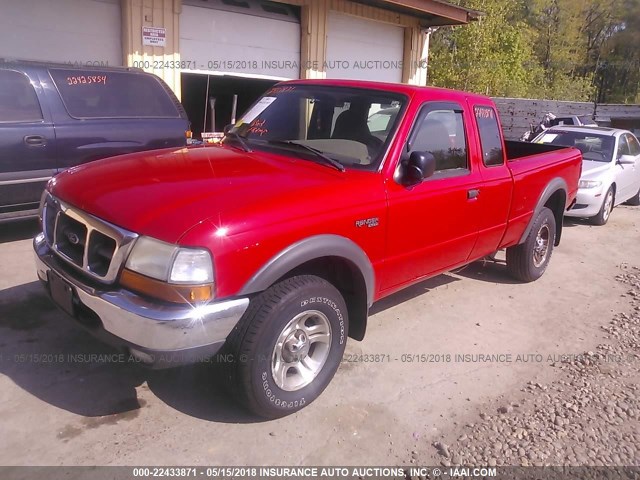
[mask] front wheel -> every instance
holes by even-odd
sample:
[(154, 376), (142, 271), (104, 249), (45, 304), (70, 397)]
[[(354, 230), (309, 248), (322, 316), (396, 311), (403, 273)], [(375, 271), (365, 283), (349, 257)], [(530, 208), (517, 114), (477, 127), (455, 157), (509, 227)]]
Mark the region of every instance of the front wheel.
[(601, 208), (598, 214), (590, 219), (592, 224), (599, 226), (602, 226), (606, 224), (609, 218), (614, 205), (614, 193), (612, 188), (610, 187), (605, 195)]
[(341, 294), (332, 284), (316, 276), (305, 275), (290, 278), (276, 284), (253, 299), (249, 308), (227, 341), (227, 350), (233, 354), (234, 361), (226, 365), (225, 379), (238, 400), (254, 413), (265, 418), (277, 418), (293, 413), (314, 401), (329, 384), (340, 364), (346, 344), (348, 329), (348, 316), (345, 302)]
[(507, 248), (506, 254), (507, 268), (510, 274), (515, 278), (524, 282), (530, 282), (536, 280), (542, 276), (547, 267), (551, 257), (555, 240), (556, 228), (556, 222), (552, 211), (548, 208), (544, 207), (539, 213), (534, 222), (532, 228), (523, 244)]

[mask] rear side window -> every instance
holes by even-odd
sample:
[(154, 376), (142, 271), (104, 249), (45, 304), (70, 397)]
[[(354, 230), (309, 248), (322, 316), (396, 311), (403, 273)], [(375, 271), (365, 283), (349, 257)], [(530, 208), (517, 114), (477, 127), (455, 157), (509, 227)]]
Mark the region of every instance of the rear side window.
[(502, 165), (504, 161), (503, 145), (496, 113), (494, 109), (490, 107), (480, 106), (475, 106), (474, 110), (479, 132), (483, 156), (483, 164), (488, 167), (493, 166)]
[(0, 122), (26, 122), (41, 121), (43, 120), (41, 109), (35, 90), (27, 76), (20, 72), (8, 70), (0, 70)]
[(70, 115), (77, 118), (156, 118), (161, 117), (176, 118), (180, 116), (178, 111), (171, 98), (157, 79), (149, 75), (133, 73), (105, 71), (90, 71), (55, 69), (51, 69), (50, 73), (61, 95), (66, 108)]

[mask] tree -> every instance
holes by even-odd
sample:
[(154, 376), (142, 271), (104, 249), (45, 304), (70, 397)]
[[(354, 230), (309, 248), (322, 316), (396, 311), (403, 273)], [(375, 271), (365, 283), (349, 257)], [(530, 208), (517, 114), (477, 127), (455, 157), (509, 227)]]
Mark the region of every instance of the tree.
[(494, 96), (513, 96), (568, 100), (599, 101), (640, 101), (640, 0), (456, 0), (459, 5), (484, 12), (482, 19), (467, 26), (440, 29), (433, 35), (430, 60), (430, 80), (433, 85), (469, 90)]
[(596, 71), (597, 101), (612, 103), (640, 103), (640, 0), (625, 0), (622, 9), (622, 19), (603, 44)]
[(533, 57), (531, 40), (532, 33), (527, 25), (512, 17), (512, 12), (519, 9), (518, 0), (467, 0), (460, 2), (462, 6), (479, 10), (486, 14), (478, 21), (463, 27), (439, 29), (434, 35), (431, 46), (430, 61), (430, 80), (433, 85), (472, 91), (494, 96), (525, 96), (531, 93), (532, 78), (539, 74), (539, 69)]

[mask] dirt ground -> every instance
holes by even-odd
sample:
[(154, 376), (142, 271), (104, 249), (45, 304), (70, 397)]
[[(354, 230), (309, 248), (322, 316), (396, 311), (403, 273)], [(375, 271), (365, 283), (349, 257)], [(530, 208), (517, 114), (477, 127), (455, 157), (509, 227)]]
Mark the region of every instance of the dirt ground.
[[(530, 390), (541, 389), (546, 396), (557, 387), (567, 392), (597, 382), (599, 377), (575, 380), (560, 365), (562, 356), (596, 352), (608, 333), (601, 327), (635, 308), (627, 285), (619, 277), (640, 264), (640, 208), (623, 206), (615, 209), (608, 225), (594, 228), (583, 222), (566, 221), (562, 244), (554, 251), (550, 266), (539, 282), (519, 284), (507, 277), (502, 264), (478, 262), (459, 272), (439, 276), (375, 304), (364, 342), (350, 341), (344, 363), (325, 393), (313, 404), (294, 415), (274, 421), (262, 421), (246, 414), (220, 391), (209, 365), (202, 365), (166, 371), (149, 371), (137, 366), (109, 360), (114, 351), (93, 339), (73, 324), (51, 304), (36, 280), (30, 239), (37, 231), (33, 221), (0, 226), (0, 419), (0, 465), (366, 465), (455, 464), (454, 460), (509, 463), (482, 447), (466, 447), (464, 435), (483, 438), (482, 424), (497, 434), (501, 425), (494, 417), (498, 408), (508, 415), (526, 406)], [(606, 457), (613, 464), (639, 464), (638, 443), (634, 445)], [(553, 416), (556, 444), (571, 440), (569, 421)], [(640, 432), (637, 412), (623, 420), (627, 430)], [(572, 452), (577, 464), (596, 464), (590, 453)], [(563, 462), (562, 457), (533, 457), (530, 464)], [(625, 379), (631, 392), (637, 397), (637, 375)], [(616, 347), (624, 353), (639, 346), (629, 343)], [(516, 444), (512, 464), (520, 465), (522, 461)], [(636, 373), (640, 363), (626, 356)], [(616, 415), (618, 404), (611, 404), (611, 415)]]

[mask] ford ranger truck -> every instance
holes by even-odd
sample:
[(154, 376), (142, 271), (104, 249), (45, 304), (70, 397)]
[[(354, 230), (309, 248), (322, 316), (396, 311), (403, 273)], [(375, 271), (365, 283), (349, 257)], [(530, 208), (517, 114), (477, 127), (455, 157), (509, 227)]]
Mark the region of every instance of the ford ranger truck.
[(219, 356), (225, 382), (250, 411), (270, 419), (295, 412), (315, 400), (330, 382), (340, 364), (348, 337), (363, 340), (369, 310), (374, 302), (416, 283), (505, 249), (508, 272), (525, 283), (538, 279), (548, 266), (554, 246), (559, 245), (564, 211), (574, 203), (581, 171), (581, 155), (578, 149), (504, 141), (495, 105), (489, 98), (450, 90), (358, 81), (301, 81), (281, 82), (263, 95), (226, 134), (221, 146), (175, 148), (129, 154), (72, 168), (51, 179), (41, 201), (42, 232), (34, 240), (38, 276), (57, 305), (95, 335), (127, 351), (138, 360), (161, 368)]

